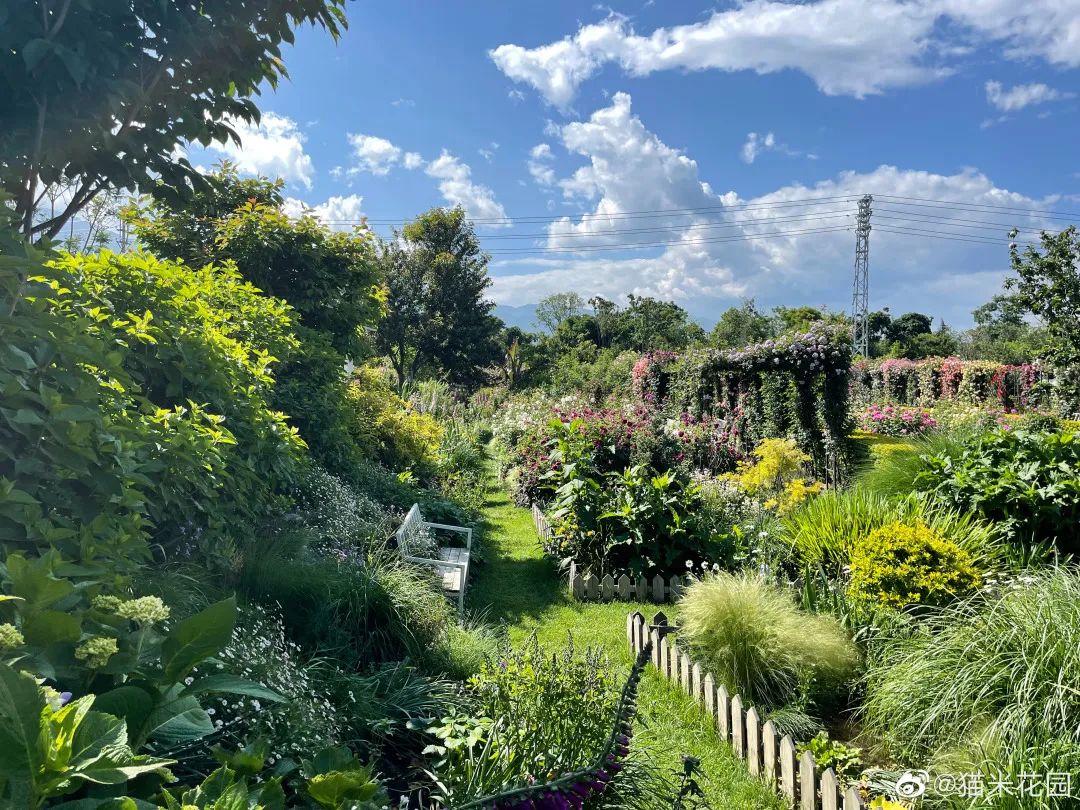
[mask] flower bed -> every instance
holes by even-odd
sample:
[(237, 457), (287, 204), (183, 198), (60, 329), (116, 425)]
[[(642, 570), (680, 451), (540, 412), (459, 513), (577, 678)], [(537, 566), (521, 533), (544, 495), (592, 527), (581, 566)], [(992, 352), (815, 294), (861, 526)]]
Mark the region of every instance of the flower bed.
[(901, 406), (871, 404), (860, 415), (858, 421), (861, 430), (875, 434), (893, 436), (904, 436), (919, 435), (938, 428), (938, 424), (927, 409)]

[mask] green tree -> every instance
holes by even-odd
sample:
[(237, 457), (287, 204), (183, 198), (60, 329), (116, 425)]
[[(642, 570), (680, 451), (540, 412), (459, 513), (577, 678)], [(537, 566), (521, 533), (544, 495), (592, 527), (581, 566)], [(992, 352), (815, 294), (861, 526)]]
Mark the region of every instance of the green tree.
[(334, 233), (309, 215), (294, 219), (284, 214), (280, 180), (240, 179), (234, 167), (227, 165), (209, 177), (209, 184), (186, 202), (158, 201), (128, 213), (141, 242), (159, 255), (196, 267), (233, 263), (241, 275), (263, 292), (286, 300), (300, 317), (293, 329), (299, 342), (280, 358), (269, 400), (275, 408), (288, 414), (316, 459), (335, 474), (351, 476), (359, 458), (370, 457), (374, 449), (356, 444), (349, 426), (355, 416), (349, 400), (346, 358), (360, 364), (374, 351), (370, 337), (383, 310), (382, 270), (375, 237), (363, 227)]
[(638, 351), (669, 350), (685, 349), (689, 344), (705, 341), (705, 330), (690, 318), (689, 313), (679, 305), (669, 301), (662, 301), (651, 297), (629, 294), (628, 307), (620, 313), (623, 337), (621, 342), (628, 348)]
[(1010, 246), (1011, 263), (1015, 276), (1005, 280), (1006, 288), (1016, 291), (1015, 302), (1041, 319), (1045, 325), (1052, 342), (1051, 349), (1058, 358), (1066, 362), (1075, 362), (1080, 356), (1080, 273), (1077, 268), (1080, 255), (1080, 233), (1075, 226), (1070, 226), (1056, 235), (1044, 231), (1041, 235), (1042, 251), (1031, 245), (1022, 254), (1014, 243)]
[(502, 323), (490, 313), (495, 304), (483, 296), (491, 283), (487, 270), (489, 257), (481, 251), (472, 223), (467, 220), (461, 207), (451, 209), (433, 208), (407, 224), (384, 251), (387, 282), (387, 317), (380, 322), (376, 338), (379, 351), (387, 356), (397, 376), (399, 385), (426, 376), (443, 377), (453, 384), (471, 387), (481, 383), (485, 369), (496, 363), (502, 355), (496, 339)]
[[(304, 23), (320, 25), (336, 38), (345, 26), (344, 0), (280, 0), (270, 3), (204, 0), (200, 2), (129, 0), (108, 3), (65, 0), (23, 0), (3, 4), (0, 28), (0, 188), (11, 196), (21, 232), (26, 236), (52, 238), (101, 191), (110, 188), (150, 192), (161, 198), (184, 197), (203, 180), (186, 158), (176, 158), (176, 147), (186, 142), (239, 141), (234, 127), (240, 122), (257, 122), (260, 114), (252, 99), (264, 84), (274, 87), (286, 73), (281, 58), (281, 42), (293, 42), (293, 29)], [(61, 183), (70, 184), (70, 194), (59, 212), (37, 217), (47, 187)]]
[(358, 363), (370, 355), (367, 332), (382, 314), (381, 270), (375, 237), (366, 227), (356, 227), (347, 232), (331, 231), (312, 216), (292, 218), (283, 213), (282, 181), (240, 178), (234, 166), (227, 164), (209, 177), (210, 182), (189, 200), (157, 200), (132, 215), (139, 239), (157, 255), (198, 266), (234, 261), (242, 276), (266, 293), (287, 300), (299, 314), (302, 326), (325, 335), (335, 350)]
[(609, 348), (616, 344), (621, 338), (622, 325), (620, 317), (621, 313), (617, 304), (600, 296), (596, 296), (588, 300), (593, 309), (593, 315), (595, 320), (598, 339), (598, 345), (602, 348)]
[(826, 315), (822, 310), (809, 306), (788, 307), (776, 306), (773, 311), (778, 323), (778, 329), (779, 333), (803, 332), (807, 331), (813, 323), (826, 320)]
[(918, 335), (930, 334), (932, 330), (932, 318), (922, 313), (910, 312), (893, 319), (888, 328), (888, 336), (889, 340), (903, 344), (910, 342)]
[(563, 292), (552, 294), (544, 298), (537, 304), (535, 317), (538, 324), (547, 330), (549, 334), (554, 334), (561, 323), (569, 318), (582, 312), (586, 303), (577, 292)]
[(739, 348), (765, 340), (774, 334), (772, 320), (766, 315), (758, 310), (753, 299), (745, 299), (739, 307), (731, 307), (722, 313), (710, 334), (709, 341), (712, 346), (722, 349), (730, 349)]
[(964, 335), (965, 340), (961, 347), (962, 356), (969, 359), (985, 359), (1005, 363), (1018, 364), (1032, 361), (1046, 351), (1046, 330), (1027, 321), (1028, 311), (1015, 295), (999, 294), (992, 297), (990, 301), (975, 309), (972, 314), (976, 325)]

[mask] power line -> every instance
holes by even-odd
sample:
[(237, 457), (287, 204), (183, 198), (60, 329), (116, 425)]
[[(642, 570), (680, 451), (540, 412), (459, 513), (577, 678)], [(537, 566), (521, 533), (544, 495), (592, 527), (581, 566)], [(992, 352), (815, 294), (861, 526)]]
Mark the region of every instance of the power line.
[[(888, 233), (930, 237), (993, 246), (999, 246), (1003, 244), (1010, 244), (1008, 240), (996, 240), (988, 237), (912, 228), (908, 228), (897, 226), (879, 225), (876, 230)], [(1030, 241), (1017, 243), (1027, 246), (1033, 246), (1038, 244)]]
[(1077, 212), (1062, 212), (1043, 209), (1038, 209), (982, 203), (966, 203), (959, 201), (938, 200), (936, 199), (884, 194), (875, 194), (876, 197), (889, 200), (906, 200), (924, 203), (933, 203), (953, 205), (961, 204), (970, 207), (984, 208), (991, 210), (1004, 210), (1028, 213), (1035, 213), (1053, 216), (1075, 217), (1080, 216)]
[[(622, 251), (679, 244), (685, 244), (684, 240), (669, 240), (646, 243), (622, 243), (606, 246), (592, 246), (557, 248), (498, 248), (486, 252), (492, 255), (521, 254), (577, 253), (599, 251)], [(737, 242), (755, 241), (759, 239), (822, 233), (850, 231), (850, 227), (846, 225), (832, 227), (773, 232), (764, 234), (732, 236), (693, 240), (690, 244)]]

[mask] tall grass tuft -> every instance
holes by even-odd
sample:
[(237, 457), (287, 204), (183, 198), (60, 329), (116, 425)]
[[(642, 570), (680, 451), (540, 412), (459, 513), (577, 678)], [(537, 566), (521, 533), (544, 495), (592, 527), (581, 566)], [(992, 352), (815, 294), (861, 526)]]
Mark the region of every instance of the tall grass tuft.
[(876, 644), (866, 679), (866, 700), (861, 714), (866, 727), (886, 740), (891, 753), (913, 766), (938, 765), (954, 773), (977, 770), (992, 776), (1002, 773), (1016, 782), (1022, 773), (1080, 773), (1080, 575), (1074, 570), (1059, 568), (1026, 577), (990, 600), (975, 598), (944, 612), (919, 632)]
[(924, 524), (968, 553), (982, 570), (995, 570), (1008, 552), (993, 526), (974, 516), (936, 506), (924, 498), (912, 496), (894, 499), (860, 486), (850, 490), (825, 492), (783, 519), (781, 536), (804, 564), (813, 567), (820, 566), (834, 576), (849, 563), (854, 545), (873, 531), (891, 523)]
[(926, 468), (922, 458), (962, 447), (970, 433), (962, 431), (931, 433), (907, 439), (907, 447), (885, 454), (878, 455), (874, 464), (863, 470), (857, 478), (857, 486), (884, 497), (902, 497), (916, 490), (915, 477)]
[(684, 621), (680, 636), (688, 645), (697, 659), (734, 693), (770, 707), (779, 707), (804, 697), (811, 679), (819, 685), (838, 685), (852, 674), (859, 660), (856, 649), (836, 620), (828, 616), (805, 613), (798, 609), (789, 594), (770, 583), (752, 576), (722, 573), (696, 582), (686, 592), (681, 603), (681, 615)]

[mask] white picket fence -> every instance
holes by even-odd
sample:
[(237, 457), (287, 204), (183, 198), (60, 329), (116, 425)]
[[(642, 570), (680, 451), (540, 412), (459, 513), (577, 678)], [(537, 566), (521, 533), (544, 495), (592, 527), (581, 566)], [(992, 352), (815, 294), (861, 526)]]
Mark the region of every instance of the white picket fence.
[(714, 676), (677, 649), (661, 628), (668, 625), (663, 613), (656, 613), (650, 626), (640, 612), (629, 613), (627, 620), (627, 636), (632, 653), (636, 656), (652, 640), (652, 665), (665, 677), (675, 683), (701, 705), (712, 720), (721, 739), (730, 744), (737, 755), (746, 762), (749, 772), (775, 786), (791, 810), (862, 810), (865, 806), (857, 789), (851, 785), (842, 794), (838, 779), (830, 768), (819, 774), (813, 756), (808, 750), (800, 756), (796, 755), (797, 744), (788, 734), (780, 737), (772, 721), (761, 722), (761, 716), (755, 707), (747, 706), (740, 695), (729, 696), (727, 687), (716, 684)]
[[(667, 580), (657, 574), (650, 580), (643, 577), (634, 579), (624, 574), (616, 579), (609, 574), (599, 579), (593, 574), (584, 574), (578, 569), (577, 564), (572, 562), (569, 570), (568, 591), (571, 597), (579, 601), (630, 601), (663, 603), (676, 602), (684, 589), (691, 581), (689, 577), (672, 576)], [(534, 503), (531, 510), (537, 533), (544, 542), (551, 538), (552, 530), (543, 511)]]

